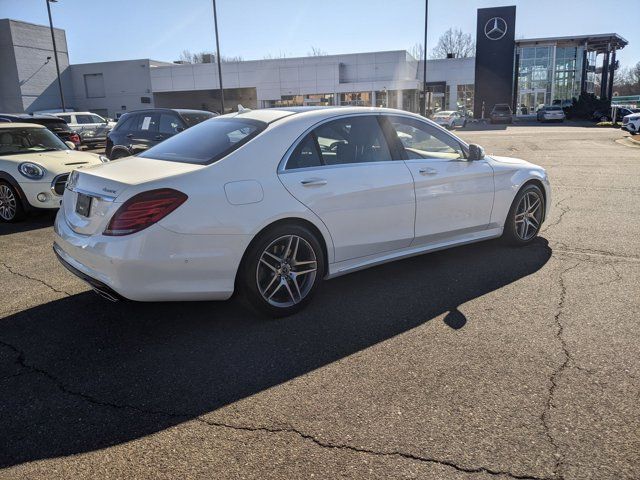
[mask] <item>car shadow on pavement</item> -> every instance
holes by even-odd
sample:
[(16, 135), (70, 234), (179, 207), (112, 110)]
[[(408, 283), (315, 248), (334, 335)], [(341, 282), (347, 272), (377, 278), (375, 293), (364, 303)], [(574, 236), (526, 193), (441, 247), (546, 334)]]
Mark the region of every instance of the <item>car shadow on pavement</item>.
[(444, 320), (453, 329), (463, 328), (467, 320), (457, 307), (542, 269), (552, 254), (546, 240), (539, 238), (527, 248), (512, 248), (495, 241), (471, 245), (395, 262), (325, 282), (308, 309), (294, 316), (278, 320), (263, 319), (243, 308), (238, 300), (223, 302), (144, 304), (124, 302), (111, 304), (89, 291), (13, 314), (0, 322), (0, 466), (9, 466), (40, 459), (89, 452), (139, 438), (189, 420), (292, 379), (419, 326), (449, 311)]
[(57, 210), (53, 212), (46, 211), (33, 213), (25, 220), (15, 223), (0, 223), (0, 236), (30, 231), (45, 228), (52, 227), (54, 223)]

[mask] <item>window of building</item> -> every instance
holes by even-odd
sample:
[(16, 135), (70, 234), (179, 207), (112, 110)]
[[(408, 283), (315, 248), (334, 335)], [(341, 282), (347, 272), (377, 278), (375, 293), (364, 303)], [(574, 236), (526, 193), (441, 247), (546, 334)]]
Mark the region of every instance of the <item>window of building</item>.
[(457, 85), (457, 101), (456, 110), (464, 112), (469, 115), (473, 112), (474, 104), (474, 84), (464, 84), (460, 85)]
[(334, 94), (310, 94), (304, 95), (304, 99), (303, 101), (304, 105), (315, 106), (330, 106), (335, 105), (335, 98)]
[(340, 93), (340, 105), (363, 106), (372, 106), (371, 92), (368, 91), (364, 92), (358, 92)]
[(96, 74), (84, 74), (85, 92), (87, 98), (105, 98), (105, 91), (103, 75), (101, 72)]

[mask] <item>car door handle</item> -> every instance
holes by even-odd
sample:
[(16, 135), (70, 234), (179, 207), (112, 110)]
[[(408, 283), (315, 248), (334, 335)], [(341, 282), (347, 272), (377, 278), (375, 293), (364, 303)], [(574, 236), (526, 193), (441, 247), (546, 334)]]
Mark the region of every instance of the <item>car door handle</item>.
[(302, 186), (319, 186), (328, 184), (326, 179), (316, 178), (312, 178), (310, 179), (306, 179), (301, 181)]
[(127, 134), (126, 137), (127, 138), (132, 138), (133, 136), (133, 134), (129, 133), (131, 134)]
[(153, 138), (156, 140), (160, 140), (164, 138), (163, 135), (157, 135)]
[(438, 173), (437, 169), (428, 167), (424, 167), (424, 168), (419, 169), (419, 173), (425, 175), (434, 175)]

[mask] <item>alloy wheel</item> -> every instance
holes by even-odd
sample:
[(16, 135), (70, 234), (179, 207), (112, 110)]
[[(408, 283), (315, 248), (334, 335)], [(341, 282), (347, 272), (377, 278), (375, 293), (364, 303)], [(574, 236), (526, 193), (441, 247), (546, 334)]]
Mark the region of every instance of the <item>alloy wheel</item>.
[(317, 269), (317, 261), (315, 252), (307, 240), (297, 235), (285, 235), (276, 239), (267, 246), (261, 255), (257, 266), (256, 277), (258, 289), (265, 301), (274, 306), (284, 308), (294, 305), (302, 301), (309, 293), (314, 285)]
[(529, 191), (523, 195), (516, 209), (515, 216), (515, 226), (516, 234), (521, 240), (526, 241), (530, 239), (537, 234), (542, 220), (542, 199), (538, 193), (534, 191)]
[(15, 195), (11, 188), (8, 185), (2, 184), (0, 186), (0, 218), (6, 221), (10, 221), (14, 219), (17, 211), (17, 200)]

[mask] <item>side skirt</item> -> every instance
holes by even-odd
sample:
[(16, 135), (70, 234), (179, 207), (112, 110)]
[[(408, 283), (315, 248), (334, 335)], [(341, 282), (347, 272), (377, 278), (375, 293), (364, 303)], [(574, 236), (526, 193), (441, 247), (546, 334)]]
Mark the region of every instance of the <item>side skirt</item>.
[(498, 227), (455, 238), (452, 240), (442, 241), (419, 246), (414, 246), (403, 249), (344, 261), (335, 263), (329, 265), (329, 274), (324, 278), (329, 279), (385, 263), (427, 253), (499, 237), (503, 234), (503, 227)]

